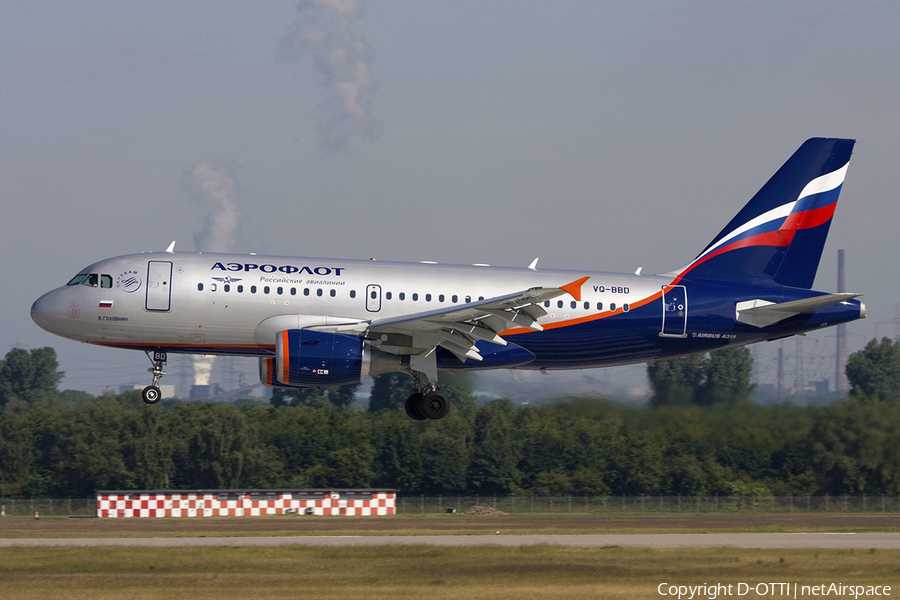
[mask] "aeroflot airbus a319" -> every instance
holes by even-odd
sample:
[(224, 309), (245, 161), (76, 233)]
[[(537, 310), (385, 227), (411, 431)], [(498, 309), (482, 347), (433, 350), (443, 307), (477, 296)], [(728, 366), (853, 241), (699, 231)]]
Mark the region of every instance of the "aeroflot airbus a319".
[(787, 337), (865, 317), (865, 306), (850, 293), (823, 293), (811, 289), (855, 141), (817, 138), (805, 142), (722, 231), (686, 266), (666, 274), (650, 275), (536, 269), (537, 259), (527, 268), (510, 268), (226, 254), (175, 253), (174, 244), (164, 253), (141, 253), (103, 260), (83, 269), (66, 285), (41, 296), (31, 307), (32, 320), (49, 332), (86, 343), (145, 351), (153, 364), (151, 385), (143, 389), (143, 401), (152, 404), (160, 400), (159, 384), (168, 352), (258, 357), (262, 382), (273, 387), (321, 387), (355, 383), (367, 375), (401, 371), (412, 375), (412, 389), (405, 408), (411, 419), (441, 419), (450, 406), (437, 387), (439, 369), (579, 369), (648, 361)]

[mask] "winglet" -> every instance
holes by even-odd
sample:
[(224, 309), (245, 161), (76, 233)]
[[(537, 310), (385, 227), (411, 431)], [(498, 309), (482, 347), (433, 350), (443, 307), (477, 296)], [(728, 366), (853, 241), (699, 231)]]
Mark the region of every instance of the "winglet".
[(586, 276), (584, 277), (562, 286), (560, 286), (560, 289), (568, 293), (577, 301), (581, 301), (581, 288), (584, 283), (591, 277)]
[(174, 254), (174, 249), (176, 241), (172, 241), (172, 242), (168, 247), (165, 252)]

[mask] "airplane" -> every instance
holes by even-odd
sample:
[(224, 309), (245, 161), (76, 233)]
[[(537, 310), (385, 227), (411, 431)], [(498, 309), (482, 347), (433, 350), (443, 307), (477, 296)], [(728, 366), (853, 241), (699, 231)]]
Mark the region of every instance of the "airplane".
[(152, 384), (143, 389), (142, 399), (152, 405), (161, 399), (159, 383), (169, 353), (258, 357), (262, 384), (293, 388), (324, 387), (355, 383), (369, 375), (402, 371), (412, 376), (412, 390), (405, 404), (406, 415), (415, 420), (440, 419), (448, 413), (450, 403), (437, 387), (438, 371), (458, 369), (580, 369), (651, 361), (783, 338), (866, 317), (866, 309), (855, 293), (828, 293), (811, 290), (855, 140), (815, 138), (807, 140), (727, 225), (690, 263), (674, 271), (655, 275), (537, 269), (537, 259), (524, 268), (293, 257), (175, 252), (173, 242), (165, 252), (133, 254), (102, 260), (82, 269), (65, 285), (43, 295), (32, 304), (31, 315), (38, 326), (59, 336), (95, 345), (144, 351), (152, 363)]

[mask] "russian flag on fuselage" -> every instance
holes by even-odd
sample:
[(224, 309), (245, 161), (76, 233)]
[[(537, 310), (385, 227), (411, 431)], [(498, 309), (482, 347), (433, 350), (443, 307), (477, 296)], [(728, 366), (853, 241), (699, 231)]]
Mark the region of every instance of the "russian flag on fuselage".
[(848, 166), (854, 140), (813, 138), (804, 143), (798, 150), (687, 268), (681, 271), (678, 278), (740, 280), (766, 278), (782, 285), (804, 288), (811, 288)]

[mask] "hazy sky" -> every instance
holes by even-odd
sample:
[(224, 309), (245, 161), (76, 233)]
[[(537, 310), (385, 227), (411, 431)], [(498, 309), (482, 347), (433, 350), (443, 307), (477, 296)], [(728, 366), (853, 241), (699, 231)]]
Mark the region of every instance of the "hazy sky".
[[(681, 266), (697, 254), (805, 139), (818, 135), (858, 139), (815, 288), (834, 291), (837, 248), (847, 250), (848, 288), (866, 293), (869, 319), (849, 326), (851, 351), (877, 335), (894, 336), (900, 289), (895, 272), (900, 253), (897, 142), (900, 138), (900, 3), (889, 1), (728, 2), (460, 1), (453, 2), (320, 0), (304, 2), (49, 2), (0, 1), (0, 187), (5, 216), (0, 222), (0, 259), (5, 285), (1, 348), (55, 346), (67, 376), (63, 386), (97, 392), (125, 381), (150, 383), (141, 353), (87, 347), (44, 333), (28, 317), (32, 301), (97, 259), (146, 250), (163, 250), (174, 239), (180, 251), (213, 245), (241, 252), (527, 266), (537, 256), (542, 268), (662, 272)], [(806, 338), (810, 378), (830, 378), (834, 344), (833, 330)], [(756, 350), (758, 364), (765, 364), (776, 345)]]

